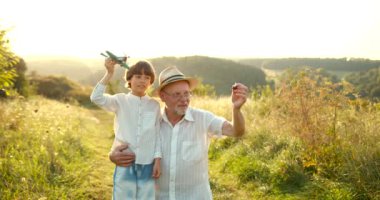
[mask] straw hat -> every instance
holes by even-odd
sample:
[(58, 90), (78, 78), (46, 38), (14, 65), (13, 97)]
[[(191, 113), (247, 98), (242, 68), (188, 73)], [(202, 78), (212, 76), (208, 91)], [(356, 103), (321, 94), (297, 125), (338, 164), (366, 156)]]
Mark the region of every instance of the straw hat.
[(180, 81), (188, 81), (190, 89), (191, 90), (192, 90), (197, 86), (198, 82), (199, 81), (195, 78), (189, 77), (185, 77), (185, 75), (181, 72), (174, 66), (172, 67), (168, 67), (163, 70), (159, 75), (159, 86), (153, 91), (153, 95), (158, 95), (159, 91), (169, 84), (172, 83)]

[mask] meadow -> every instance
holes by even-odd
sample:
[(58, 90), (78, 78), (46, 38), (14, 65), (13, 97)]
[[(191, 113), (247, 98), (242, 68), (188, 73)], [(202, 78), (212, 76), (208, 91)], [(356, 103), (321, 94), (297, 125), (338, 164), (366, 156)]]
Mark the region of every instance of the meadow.
[[(242, 138), (215, 138), (210, 145), (209, 155), (210, 179), (214, 199), (340, 199), (380, 199), (380, 104), (357, 98), (351, 98), (352, 91), (349, 85), (342, 83), (332, 83), (326, 80), (313, 79), (302, 73), (288, 79), (282, 80), (282, 84), (275, 92), (268, 87), (253, 91), (243, 110), (246, 120), (246, 135)], [(88, 109), (76, 104), (69, 104), (47, 99), (39, 96), (33, 96), (29, 98), (15, 98), (0, 101), (0, 199), (111, 199), (113, 166), (107, 155), (113, 139), (112, 123), (114, 115), (98, 109)], [(230, 120), (231, 114), (230, 98), (226, 97), (195, 97), (191, 101), (192, 106), (209, 110)]]
[[(113, 166), (108, 160), (107, 154), (112, 141), (112, 115), (99, 110), (90, 110), (37, 96), (26, 100), (22, 98), (0, 102), (0, 119), (1, 123), (0, 130), (0, 199), (111, 199)], [(100, 123), (101, 119), (105, 123)]]

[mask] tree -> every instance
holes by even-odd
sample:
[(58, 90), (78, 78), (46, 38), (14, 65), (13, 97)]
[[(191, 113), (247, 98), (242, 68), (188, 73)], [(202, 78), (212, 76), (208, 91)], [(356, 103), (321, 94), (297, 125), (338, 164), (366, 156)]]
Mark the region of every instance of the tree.
[(196, 88), (192, 91), (193, 94), (197, 96), (206, 96), (215, 97), (216, 95), (215, 87), (213, 85), (209, 84), (204, 84), (202, 78), (198, 77), (197, 78), (199, 82), (199, 83)]
[(27, 69), (24, 59), (20, 58), (18, 63), (12, 67), (16, 68), (15, 69), (17, 74), (17, 76), (14, 80), (14, 88), (17, 92), (19, 94), (25, 97), (28, 97), (29, 95), (29, 84), (27, 78), (25, 77), (25, 73)]
[(10, 41), (5, 38), (6, 32), (5, 30), (0, 30), (0, 89), (4, 89), (7, 90), (13, 87), (14, 85), (14, 81), (17, 76), (17, 73), (14, 66), (18, 62), (18, 58), (9, 50), (9, 42)]

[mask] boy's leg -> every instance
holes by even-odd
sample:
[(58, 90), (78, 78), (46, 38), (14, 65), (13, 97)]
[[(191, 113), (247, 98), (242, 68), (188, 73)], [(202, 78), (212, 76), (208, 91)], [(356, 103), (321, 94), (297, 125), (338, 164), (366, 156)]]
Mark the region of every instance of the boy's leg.
[(137, 181), (137, 199), (140, 200), (154, 200), (155, 198), (155, 182), (153, 178), (152, 177), (153, 164), (149, 164), (147, 165), (136, 165)]
[(134, 163), (133, 165), (132, 165), (128, 167), (124, 167), (116, 166), (114, 174), (113, 199), (114, 200), (135, 199), (136, 199), (137, 183), (135, 167)]

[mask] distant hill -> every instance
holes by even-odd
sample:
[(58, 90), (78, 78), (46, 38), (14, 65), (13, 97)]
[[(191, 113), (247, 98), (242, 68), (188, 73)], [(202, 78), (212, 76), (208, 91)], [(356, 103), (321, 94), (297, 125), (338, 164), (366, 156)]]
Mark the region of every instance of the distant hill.
[[(252, 58), (233, 60), (200, 56), (190, 56), (188, 57), (164, 57), (147, 59), (155, 66), (158, 79), (158, 75), (165, 67), (172, 66), (176, 66), (188, 76), (194, 76), (200, 78), (205, 84), (209, 84), (215, 87), (217, 95), (228, 95), (232, 84), (236, 82), (241, 82), (252, 88), (266, 83), (271, 77), (275, 77), (285, 69), (290, 68), (298, 68), (306, 66), (317, 68), (322, 68), (336, 76), (342, 78), (354, 72), (363, 72), (380, 66), (380, 60), (373, 60), (356, 58), (352, 59), (344, 58), (337, 59), (331, 58), (266, 58), (258, 59)], [(27, 73), (35, 72), (40, 75), (61, 75), (85, 85), (94, 86), (105, 73), (103, 58), (95, 59), (88, 59), (57, 57), (51, 57), (49, 58), (26, 58), (25, 61), (28, 69)], [(124, 69), (118, 66), (114, 79), (121, 89), (124, 84), (123, 78)], [(129, 65), (133, 64), (137, 58), (129, 60)], [(156, 80), (155, 86), (158, 84)]]
[(266, 76), (264, 72), (260, 69), (256, 68), (246, 65), (235, 62), (231, 60), (201, 56), (192, 56), (188, 57), (163, 57), (159, 58), (149, 59), (155, 67), (158, 75), (165, 67), (172, 66), (177, 66), (182, 72), (188, 76), (193, 76), (198, 77), (202, 79), (203, 83), (208, 84), (215, 86), (216, 93), (219, 95), (229, 95), (231, 87), (235, 82), (240, 82), (248, 86), (248, 87), (253, 88), (257, 86), (266, 84)]
[(78, 82), (84, 83), (85, 80), (90, 76), (92, 76), (95, 71), (100, 69), (103, 65), (103, 60), (88, 59), (84, 59), (68, 57), (50, 57), (44, 58), (40, 57), (38, 58), (27, 58), (25, 59), (27, 67), (27, 73), (31, 73), (34, 72), (40, 75), (54, 75), (65, 76), (69, 78)]
[(286, 69), (301, 69), (305, 67), (318, 68), (322, 68), (328, 73), (334, 76), (338, 79), (343, 79), (348, 76), (352, 73), (366, 71), (380, 66), (380, 60), (372, 60), (360, 58), (247, 58), (245, 59), (234, 59), (238, 62), (244, 64), (261, 68), (265, 72), (267, 76), (267, 80), (275, 80), (277, 76), (281, 75)]
[[(154, 66), (156, 70), (157, 76), (156, 86), (158, 82), (158, 75), (165, 67), (172, 66), (176, 66), (184, 73), (188, 76), (194, 76), (200, 78), (203, 83), (213, 85), (216, 90), (216, 94), (221, 95), (229, 94), (231, 85), (237, 82), (243, 83), (252, 88), (258, 85), (266, 84), (265, 73), (260, 69), (238, 63), (231, 60), (199, 56), (191, 56), (189, 57), (165, 57), (148, 59)], [(41, 58), (39, 59), (28, 59), (27, 62), (28, 73), (34, 71), (40, 75), (58, 75), (65, 76), (82, 84), (94, 86), (104, 74), (105, 70), (103, 66), (103, 59), (92, 60), (88, 59), (70, 58)], [(123, 84), (123, 80), (122, 78), (125, 71), (123, 68), (117, 67), (114, 79), (122, 88)], [(132, 64), (137, 60), (132, 60), (128, 63)]]
[(282, 70), (287, 68), (302, 67), (307, 66), (315, 68), (322, 68), (329, 71), (351, 71), (349, 72), (365, 71), (370, 69), (375, 68), (380, 66), (380, 60), (373, 60), (358, 58), (342, 58), (338, 59), (332, 58), (279, 58), (257, 59), (250, 58), (246, 59), (241, 59), (237, 61), (243, 64), (255, 66), (262, 68), (276, 70)]

